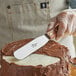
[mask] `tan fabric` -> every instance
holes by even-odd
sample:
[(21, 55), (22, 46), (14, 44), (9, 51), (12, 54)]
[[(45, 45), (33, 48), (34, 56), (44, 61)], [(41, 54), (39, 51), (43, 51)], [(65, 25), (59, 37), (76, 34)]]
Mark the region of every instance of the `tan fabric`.
[[(66, 8), (65, 4), (66, 6), (65, 0), (0, 0), (0, 41), (1, 45), (0, 43), (0, 48), (4, 46), (7, 42), (8, 43), (12, 41), (18, 40), (26, 38), (33, 38), (41, 35), (45, 33), (48, 25), (49, 21), (50, 18), (56, 15), (61, 11), (65, 9)], [(49, 1), (48, 7), (43, 9), (40, 8), (40, 3), (43, 2), (47, 2)], [(6, 7), (10, 6), (11, 8), (9, 9)]]

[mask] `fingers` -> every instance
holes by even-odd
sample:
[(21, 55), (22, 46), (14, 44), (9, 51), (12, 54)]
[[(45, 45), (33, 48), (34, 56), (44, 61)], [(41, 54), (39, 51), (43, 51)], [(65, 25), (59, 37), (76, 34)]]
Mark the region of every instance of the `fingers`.
[(60, 23), (58, 23), (58, 29), (57, 30), (55, 39), (58, 40), (62, 37), (63, 37), (66, 30), (67, 23), (66, 25), (62, 22)]
[(59, 20), (57, 22), (59, 27), (58, 28), (57, 35), (56, 36), (56, 40), (61, 39), (59, 38), (66, 36), (64, 35), (68, 36), (66, 35), (71, 35), (76, 36), (76, 15), (73, 14), (64, 13), (60, 14), (60, 15), (57, 20)]
[(74, 15), (69, 15), (68, 18), (68, 23), (66, 32), (67, 34), (71, 34), (72, 32), (73, 25), (74, 19)]
[(52, 31), (54, 27), (56, 22), (56, 18), (55, 17), (51, 19), (49, 24), (47, 28), (47, 32)]
[(47, 28), (47, 34), (49, 35), (50, 39), (54, 39), (55, 37), (54, 28), (56, 21), (56, 17), (55, 17), (51, 19), (49, 24)]
[(68, 19), (67, 21), (68, 18), (65, 12), (64, 12), (60, 14), (59, 14), (57, 18), (57, 30), (55, 39), (58, 40), (63, 37), (66, 31), (67, 27)]
[(66, 17), (66, 13), (63, 13), (61, 14), (56, 17), (52, 18), (50, 23), (48, 27), (48, 31), (47, 29), (48, 34), (50, 37), (50, 38), (54, 39), (55, 38), (57, 40), (63, 36), (65, 31), (66, 31), (67, 25)]
[[(50, 23), (48, 27), (48, 32), (50, 32), (49, 34), (51, 38), (56, 38), (54, 39), (58, 40), (65, 36), (65, 35), (68, 36), (66, 35), (71, 35), (71, 34), (76, 36), (76, 16), (75, 18), (74, 14), (70, 13), (72, 14), (70, 14), (66, 12), (63, 12), (61, 13), (54, 18), (52, 18)], [(52, 31), (52, 35), (50, 35), (51, 31)]]

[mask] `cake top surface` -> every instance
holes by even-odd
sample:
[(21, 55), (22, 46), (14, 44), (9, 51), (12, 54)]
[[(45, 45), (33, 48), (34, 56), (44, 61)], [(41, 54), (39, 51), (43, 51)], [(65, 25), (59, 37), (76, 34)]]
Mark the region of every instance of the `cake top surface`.
[(60, 59), (56, 57), (47, 56), (47, 55), (36, 54), (32, 54), (27, 57), (23, 59), (19, 60), (12, 56), (3, 56), (3, 58), (6, 62), (10, 63), (14, 63), (14, 64), (26, 66), (30, 65), (34, 66), (41, 65), (45, 66), (50, 65), (56, 63), (60, 61)]
[(14, 55), (13, 57), (13, 52), (22, 46), (25, 45), (32, 40), (34, 39), (25, 39), (23, 40), (22, 40), (10, 43), (5, 46), (2, 50), (3, 58), (6, 62), (10, 63), (14, 63), (18, 65), (34, 65), (32, 66), (41, 65), (45, 66), (56, 63), (60, 61), (60, 58), (62, 60), (64, 58), (69, 56), (69, 52), (67, 48), (65, 46), (61, 45), (60, 44), (56, 42), (51, 40), (45, 45), (41, 48), (39, 49), (35, 52), (30, 55), (24, 59), (19, 61), (20, 60), (15, 59)]
[[(62, 58), (65, 54), (65, 56), (69, 54), (69, 52), (67, 48), (65, 46), (61, 45), (58, 43), (54, 41), (50, 40), (48, 43), (41, 48), (39, 49), (35, 52), (33, 53), (37, 54), (41, 54), (51, 56)], [(2, 50), (3, 55), (9, 56), (13, 56), (13, 52), (22, 46), (26, 44), (32, 40), (34, 39), (25, 39), (23, 40), (22, 40), (10, 43), (5, 46)]]

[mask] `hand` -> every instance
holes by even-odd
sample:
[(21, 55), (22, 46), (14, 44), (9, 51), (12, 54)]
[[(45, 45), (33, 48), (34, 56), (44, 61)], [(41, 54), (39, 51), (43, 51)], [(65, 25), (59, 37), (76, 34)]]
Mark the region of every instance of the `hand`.
[[(73, 11), (72, 9), (70, 10), (66, 10), (62, 12), (55, 17), (51, 19), (48, 27), (47, 32), (50, 36), (51, 38), (55, 38), (57, 40), (65, 36), (66, 35), (71, 35), (76, 36), (76, 11)], [(53, 34), (50, 33), (51, 31), (52, 33)]]

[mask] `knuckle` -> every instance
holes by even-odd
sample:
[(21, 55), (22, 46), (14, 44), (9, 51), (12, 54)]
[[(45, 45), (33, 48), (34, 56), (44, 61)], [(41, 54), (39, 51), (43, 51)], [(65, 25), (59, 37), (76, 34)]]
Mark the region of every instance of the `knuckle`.
[(65, 16), (67, 13), (68, 12), (62, 12), (57, 16)]

